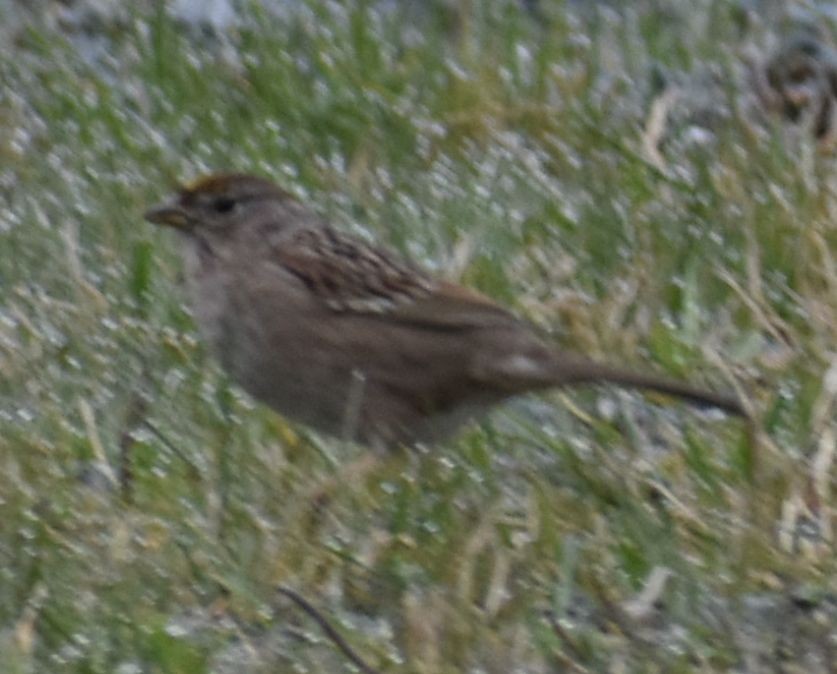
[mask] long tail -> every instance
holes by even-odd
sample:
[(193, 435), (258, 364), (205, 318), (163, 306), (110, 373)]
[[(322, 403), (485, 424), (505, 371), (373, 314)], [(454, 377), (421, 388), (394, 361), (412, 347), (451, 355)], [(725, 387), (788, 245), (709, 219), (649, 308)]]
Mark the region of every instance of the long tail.
[(555, 362), (554, 383), (561, 384), (596, 383), (610, 383), (626, 387), (656, 391), (677, 397), (699, 406), (716, 407), (741, 417), (747, 417), (747, 412), (737, 398), (727, 394), (713, 392), (687, 383), (652, 374), (645, 374), (594, 362), (582, 357), (561, 353)]

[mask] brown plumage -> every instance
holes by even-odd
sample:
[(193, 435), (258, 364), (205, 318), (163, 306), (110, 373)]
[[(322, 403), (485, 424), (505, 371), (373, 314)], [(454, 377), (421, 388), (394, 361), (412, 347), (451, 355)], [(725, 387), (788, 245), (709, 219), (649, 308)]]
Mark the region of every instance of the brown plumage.
[(389, 251), (335, 229), (274, 184), (261, 178), (237, 174), (212, 176), (181, 190), (171, 201), (146, 213), (147, 220), (176, 228), (181, 234), (187, 281), (197, 321), (225, 368), (247, 391), (281, 413), (324, 432), (376, 445), (435, 441), (445, 437), (492, 406), (517, 394), (571, 384), (604, 382), (661, 391), (703, 406), (715, 406), (736, 414), (744, 414), (736, 399), (680, 382), (603, 365), (556, 348), (530, 325), (487, 297), (466, 288), (438, 280)]

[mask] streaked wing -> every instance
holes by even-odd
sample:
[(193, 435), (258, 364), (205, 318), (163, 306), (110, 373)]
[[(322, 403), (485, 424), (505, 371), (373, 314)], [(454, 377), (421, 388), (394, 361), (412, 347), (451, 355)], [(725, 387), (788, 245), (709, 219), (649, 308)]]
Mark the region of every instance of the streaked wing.
[(468, 288), (442, 281), (438, 283), (436, 291), (425, 297), (418, 298), (411, 303), (399, 306), (393, 314), (402, 322), (435, 329), (459, 329), (497, 327), (507, 327), (521, 324), (520, 319), (488, 297)]
[(384, 249), (378, 248), (352, 236), (324, 226), (298, 230), (276, 247), (278, 261), (305, 284), (310, 291), (335, 311), (386, 315), (401, 322), (436, 330), (453, 330), (518, 323), (519, 319), (489, 298), (475, 291), (448, 282), (438, 281)]
[(333, 310), (363, 313), (389, 313), (401, 306), (410, 304), (433, 293), (438, 285), (431, 277), (382, 249), (371, 246), (359, 239), (328, 227), (299, 229), (277, 247), (278, 262), (301, 280), (313, 294), (319, 297)]

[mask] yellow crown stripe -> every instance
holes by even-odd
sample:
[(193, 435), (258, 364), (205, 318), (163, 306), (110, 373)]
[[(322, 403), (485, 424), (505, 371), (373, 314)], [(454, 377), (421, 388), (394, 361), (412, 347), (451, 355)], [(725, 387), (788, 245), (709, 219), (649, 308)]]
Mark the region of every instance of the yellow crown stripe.
[(202, 176), (188, 183), (184, 184), (183, 190), (189, 192), (216, 193), (226, 191), (229, 187), (231, 181), (227, 175), (217, 175), (211, 174)]

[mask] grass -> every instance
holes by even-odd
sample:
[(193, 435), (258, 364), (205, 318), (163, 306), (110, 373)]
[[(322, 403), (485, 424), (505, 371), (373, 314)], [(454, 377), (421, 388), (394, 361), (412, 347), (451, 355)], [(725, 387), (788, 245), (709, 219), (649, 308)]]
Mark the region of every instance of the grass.
[[(749, 114), (742, 51), (764, 40), (764, 26), (743, 27), (733, 3), (709, 0), (666, 13), (645, 8), (578, 18), (556, 2), (539, 21), (511, 2), (433, 6), (406, 19), (362, 2), (351, 8), (314, 0), (287, 22), (251, 8), (243, 26), (220, 39), (183, 29), (162, 12), (130, 11), (102, 35), (107, 51), (79, 50), (87, 38), (34, 22), (0, 53), (0, 672), (135, 673), (350, 671), (352, 667), (306, 616), (275, 591), (283, 583), (314, 602), (366, 661), (385, 672), (713, 672), (784, 666), (824, 672), (834, 641), (833, 467), (837, 286), (832, 157), (818, 154), (805, 135)], [(700, 414), (662, 400), (605, 391), (570, 391), (512, 404), (455, 440), (424, 454), (398, 454), (361, 477), (362, 449), (317, 437), (255, 404), (226, 379), (203, 348), (177, 289), (179, 263), (167, 235), (142, 222), (141, 213), (176, 183), (210, 169), (248, 170), (272, 176), (341, 225), (366, 231), (434, 269), (494, 296), (554, 333), (557, 341), (586, 353), (727, 388), (737, 382), (757, 416), (763, 439), (755, 452), (739, 422)], [(714, 105), (727, 112), (708, 145), (689, 144), (674, 124), (661, 147), (667, 165), (655, 167), (641, 150), (656, 69), (683, 79), (724, 72)], [(672, 572), (652, 604), (630, 611), (659, 567)]]

